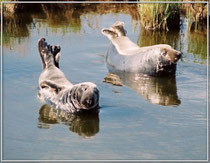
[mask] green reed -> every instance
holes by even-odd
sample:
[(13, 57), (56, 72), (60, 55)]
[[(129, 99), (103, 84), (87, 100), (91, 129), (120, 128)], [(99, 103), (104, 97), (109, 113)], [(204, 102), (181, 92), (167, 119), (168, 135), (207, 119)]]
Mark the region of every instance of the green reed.
[(168, 31), (170, 28), (174, 28), (177, 26), (179, 26), (179, 21), (178, 23), (177, 19), (180, 20), (180, 14), (178, 6), (178, 4), (161, 3), (141, 4), (142, 3), (138, 4), (138, 11), (140, 15), (141, 22), (145, 28), (145, 29), (154, 30), (164, 30)]

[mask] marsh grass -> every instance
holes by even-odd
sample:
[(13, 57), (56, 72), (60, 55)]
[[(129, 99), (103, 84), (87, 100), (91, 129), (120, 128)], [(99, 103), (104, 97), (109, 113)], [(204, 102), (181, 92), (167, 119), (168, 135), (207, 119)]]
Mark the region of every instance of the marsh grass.
[(195, 3), (197, 4), (185, 4), (185, 9), (187, 21), (188, 30), (197, 32), (198, 31), (205, 31), (207, 26), (207, 4)]
[(152, 3), (149, 3), (145, 4), (138, 4), (138, 10), (140, 17), (140, 21), (143, 26), (148, 30), (162, 30), (169, 31), (170, 29), (179, 28), (180, 14), (180, 12), (178, 8), (178, 4)]

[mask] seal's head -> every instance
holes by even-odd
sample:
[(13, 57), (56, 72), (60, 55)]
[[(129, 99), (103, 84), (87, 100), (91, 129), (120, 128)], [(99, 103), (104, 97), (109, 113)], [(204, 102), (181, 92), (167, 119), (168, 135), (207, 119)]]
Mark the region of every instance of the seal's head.
[(182, 57), (181, 52), (175, 50), (169, 46), (170, 47), (163, 47), (161, 50), (160, 54), (167, 60), (174, 64), (176, 64), (181, 57), (181, 55)]
[(70, 95), (71, 101), (72, 103), (75, 108), (80, 111), (82, 110), (86, 110), (97, 109), (99, 106), (99, 91), (96, 85), (90, 82), (85, 82), (83, 83), (77, 84), (73, 86), (70, 92), (71, 96)]
[(176, 66), (178, 61), (181, 57), (182, 56), (181, 52), (175, 50), (168, 45), (158, 45), (161, 47), (160, 50), (159, 56), (157, 61), (156, 72), (157, 74), (155, 75), (169, 75), (167, 74), (175, 75), (176, 70)]

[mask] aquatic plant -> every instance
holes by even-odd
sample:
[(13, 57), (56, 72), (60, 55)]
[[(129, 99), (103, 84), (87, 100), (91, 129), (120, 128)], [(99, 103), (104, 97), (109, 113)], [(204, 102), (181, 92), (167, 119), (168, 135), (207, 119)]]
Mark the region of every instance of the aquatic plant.
[(184, 5), (185, 11), (186, 12), (187, 22), (188, 30), (193, 31), (202, 31), (206, 30), (207, 22), (207, 4), (203, 3), (196, 3), (194, 4), (186, 4)]
[(177, 28), (179, 29), (180, 16), (180, 12), (178, 8), (178, 4), (174, 3), (168, 4), (170, 3), (139, 3), (138, 6), (138, 11), (140, 15), (140, 21), (144, 28), (148, 30), (163, 30), (167, 31), (171, 29)]

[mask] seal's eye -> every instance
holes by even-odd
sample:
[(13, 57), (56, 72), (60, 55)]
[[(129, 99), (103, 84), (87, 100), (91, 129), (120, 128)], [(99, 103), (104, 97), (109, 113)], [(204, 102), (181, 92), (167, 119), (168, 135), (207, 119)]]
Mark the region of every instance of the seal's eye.
[(167, 53), (166, 49), (164, 49), (161, 54), (164, 56), (168, 55), (167, 54)]
[(167, 54), (166, 52), (161, 55), (165, 56), (167, 55)]
[(161, 54), (162, 56), (166, 56), (168, 53), (166, 48), (165, 48), (161, 49), (160, 55)]
[(84, 92), (87, 91), (88, 88), (86, 87), (88, 86), (84, 86), (80, 89)]

